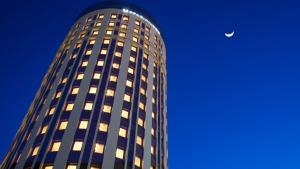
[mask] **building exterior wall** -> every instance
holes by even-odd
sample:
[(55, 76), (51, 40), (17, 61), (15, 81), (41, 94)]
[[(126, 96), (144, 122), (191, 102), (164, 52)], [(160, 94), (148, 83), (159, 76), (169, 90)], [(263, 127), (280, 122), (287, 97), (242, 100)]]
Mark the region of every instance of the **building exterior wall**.
[(12, 146), (1, 164), (1, 169), (12, 168), (21, 169), (25, 168), (68, 169), (80, 168), (103, 169), (138, 169), (142, 168), (149, 169), (168, 169), (168, 152), (166, 94), (167, 90), (166, 71), (166, 52), (163, 40), (158, 31), (148, 20), (126, 10), (113, 8), (108, 8), (93, 11), (81, 16), (72, 27), (59, 49), (43, 80), (42, 84), (35, 97), (15, 137)]

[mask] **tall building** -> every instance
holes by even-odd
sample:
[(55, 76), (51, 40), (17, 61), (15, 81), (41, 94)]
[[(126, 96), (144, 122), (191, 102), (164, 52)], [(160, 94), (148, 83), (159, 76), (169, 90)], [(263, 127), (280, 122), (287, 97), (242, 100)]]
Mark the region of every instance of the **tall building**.
[(52, 63), (49, 68), (24, 120), (21, 125), (7, 154), (2, 162), (1, 169), (106, 169), (168, 169), (168, 153), (166, 93), (166, 54), (165, 45), (156, 23), (145, 11), (131, 4), (118, 1), (103, 1), (84, 10), (78, 18), (61, 45)]

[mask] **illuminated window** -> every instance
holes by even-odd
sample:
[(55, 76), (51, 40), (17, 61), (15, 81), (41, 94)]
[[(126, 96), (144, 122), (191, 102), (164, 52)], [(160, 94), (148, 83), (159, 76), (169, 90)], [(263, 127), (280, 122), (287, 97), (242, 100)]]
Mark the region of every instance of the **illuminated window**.
[(72, 103), (68, 103), (66, 107), (66, 111), (72, 111), (72, 110), (74, 106), (74, 104)]
[(59, 92), (56, 94), (56, 98), (62, 97), (61, 96), (61, 94), (63, 93)]
[(145, 44), (144, 43), (144, 47), (147, 49), (149, 49), (149, 45)]
[(152, 87), (153, 90), (156, 90), (156, 88), (154, 84)]
[(85, 34), (81, 34), (80, 37), (80, 38), (84, 38), (85, 36)]
[(100, 123), (99, 130), (99, 131), (106, 132), (108, 131), (108, 124), (104, 123)]
[(104, 39), (103, 42), (103, 44), (109, 44), (110, 42), (110, 40), (108, 39)]
[(126, 29), (127, 29), (127, 25), (125, 24), (121, 24), (121, 28)]
[(98, 167), (92, 167), (92, 165), (90, 169), (101, 169)]
[(137, 135), (136, 142), (137, 144), (141, 146), (142, 146), (142, 137), (138, 136)]
[(77, 80), (79, 80), (83, 79), (84, 75), (83, 73), (79, 73), (77, 76)]
[(124, 96), (124, 101), (130, 102), (131, 100), (131, 96), (126, 94)]
[(106, 92), (106, 96), (114, 96), (114, 90), (108, 89)]
[(104, 65), (104, 61), (102, 60), (100, 60), (97, 62), (97, 66), (103, 66)]
[(77, 43), (79, 44), (76, 44), (76, 48), (80, 48), (81, 47), (81, 43)]
[(53, 169), (53, 166), (45, 166), (44, 169)]
[(126, 138), (127, 132), (127, 130), (122, 128), (120, 128), (119, 132), (119, 136)]
[(153, 156), (154, 152), (154, 148), (155, 147), (151, 146), (151, 153)]
[(151, 133), (154, 137), (155, 133), (155, 129), (153, 127), (151, 130)]
[(124, 42), (118, 41), (117, 44), (117, 46), (119, 46), (123, 47), (124, 46)]
[(128, 69), (128, 73), (133, 74), (134, 74), (134, 69), (129, 67)]
[(155, 103), (155, 98), (152, 98), (152, 103)]
[(93, 78), (94, 79), (100, 79), (101, 75), (100, 73), (94, 73)]
[(52, 145), (51, 150), (49, 151), (54, 152), (60, 151), (59, 150), (61, 143), (62, 142), (54, 142)]
[(138, 120), (138, 125), (142, 127), (144, 126), (144, 120), (139, 117)]
[(121, 117), (128, 119), (129, 113), (128, 111), (124, 110), (122, 110)]
[(96, 94), (97, 90), (97, 87), (90, 87), (89, 92), (91, 94)]
[(117, 18), (117, 15), (116, 14), (112, 14), (111, 17), (113, 19)]
[(44, 126), (43, 126), (41, 130), (41, 134), (45, 134), (46, 133), (48, 129), (48, 125)]
[(88, 102), (86, 103), (85, 104), (84, 110), (92, 110), (93, 106), (93, 103)]
[(91, 55), (92, 51), (93, 50), (87, 50), (86, 53), (86, 55)]
[(95, 153), (98, 153), (103, 154), (104, 150), (104, 145), (102, 144), (96, 143), (95, 148)]
[(61, 122), (58, 129), (61, 130), (65, 130), (67, 128), (68, 122), (66, 121), (62, 121), (64, 122)]
[(111, 106), (107, 105), (104, 105), (103, 108), (103, 112), (110, 113), (111, 113)]
[(111, 30), (107, 30), (106, 33), (107, 35), (111, 35), (112, 33), (112, 31)]
[(110, 75), (110, 81), (115, 82), (117, 81), (117, 77), (112, 75), (111, 77)]
[(41, 147), (37, 146), (33, 149), (32, 154), (32, 156), (36, 156), (38, 154), (39, 150), (39, 148)]
[(67, 77), (65, 77), (62, 81), (63, 84), (67, 82)]
[(148, 32), (150, 31), (150, 28), (147, 26), (146, 25), (145, 31)]
[(75, 141), (73, 147), (73, 151), (81, 151), (83, 143), (82, 141)]
[(93, 35), (98, 35), (99, 33), (99, 31), (93, 31)]
[(71, 94), (78, 94), (79, 90), (79, 88), (78, 87), (74, 87), (72, 90)]
[(144, 64), (142, 64), (142, 68), (145, 69), (147, 69), (147, 66)]
[(138, 25), (139, 27), (140, 23), (140, 22), (136, 20), (135, 23), (135, 25)]
[(112, 67), (116, 69), (120, 69), (119, 68), (120, 65), (116, 63), (115, 64), (114, 62)]
[(135, 159), (135, 166), (140, 167), (141, 167), (141, 158), (136, 156)]
[(133, 39), (131, 39), (135, 42), (138, 42), (138, 38), (137, 37), (133, 37)]
[(143, 56), (145, 59), (149, 59), (148, 58), (149, 55), (145, 53), (144, 52)]
[(149, 36), (145, 35), (145, 39), (148, 40), (149, 40)]
[(96, 25), (97, 26), (101, 26), (101, 22), (97, 22)]
[(81, 66), (84, 67), (86, 67), (88, 65), (88, 61), (83, 61)]
[(81, 122), (80, 120), (79, 129), (87, 129), (88, 125), (88, 121), (84, 120), (82, 120)]
[(137, 48), (133, 46), (131, 48), (132, 51), (136, 52), (137, 50)]
[(109, 26), (114, 26), (114, 22), (109, 22)]
[(131, 62), (135, 62), (135, 58), (132, 56), (130, 56), (130, 60)]
[(130, 87), (134, 86), (133, 85), (132, 81), (127, 80), (126, 82), (126, 86)]
[(77, 169), (77, 166), (75, 165), (67, 165), (67, 169)]
[(55, 110), (54, 106), (53, 109), (52, 107), (49, 111), (49, 115), (50, 115), (54, 114)]
[(124, 157), (124, 150), (117, 148), (116, 153), (116, 158), (123, 159)]
[(125, 37), (126, 35), (126, 33), (120, 32), (119, 35), (121, 37)]
[(123, 16), (122, 20), (124, 21), (128, 21), (129, 19), (129, 17), (127, 16)]
[(98, 18), (100, 19), (103, 19), (104, 17), (104, 15), (102, 14), (101, 15), (100, 14)]
[(120, 57), (122, 56), (122, 53), (120, 52), (115, 52), (115, 56)]
[(145, 89), (144, 88), (140, 88), (140, 93), (143, 95), (145, 95)]
[(146, 82), (146, 78), (143, 74), (141, 77), (142, 81)]
[(154, 120), (155, 116), (155, 113), (153, 111), (152, 113), (152, 117)]
[(135, 28), (134, 31), (134, 32), (138, 34), (139, 32), (139, 30)]
[(104, 55), (107, 54), (107, 49), (102, 49), (100, 53), (100, 54)]

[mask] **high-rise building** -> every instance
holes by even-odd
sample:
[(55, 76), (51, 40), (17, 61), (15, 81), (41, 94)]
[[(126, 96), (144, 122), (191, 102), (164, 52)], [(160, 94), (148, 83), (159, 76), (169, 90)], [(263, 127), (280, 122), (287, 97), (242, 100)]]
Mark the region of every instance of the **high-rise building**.
[(166, 54), (165, 45), (156, 23), (144, 10), (128, 3), (117, 1), (103, 1), (88, 8), (81, 13), (65, 38), (48, 70), (38, 91), (18, 131), (10, 148), (1, 165), (1, 169), (106, 169), (168, 169), (168, 153), (166, 93)]

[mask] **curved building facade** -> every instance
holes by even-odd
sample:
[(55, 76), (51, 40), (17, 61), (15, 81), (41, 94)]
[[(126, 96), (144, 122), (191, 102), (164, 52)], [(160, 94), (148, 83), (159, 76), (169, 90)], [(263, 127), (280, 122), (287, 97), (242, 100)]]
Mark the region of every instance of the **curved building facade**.
[(1, 169), (129, 169), (168, 169), (168, 153), (166, 93), (166, 52), (164, 42), (155, 22), (146, 12), (131, 4), (111, 1), (109, 2), (101, 2), (83, 11), (70, 30), (60, 47), (44, 78), (42, 83), (18, 131), (10, 148), (1, 165)]

